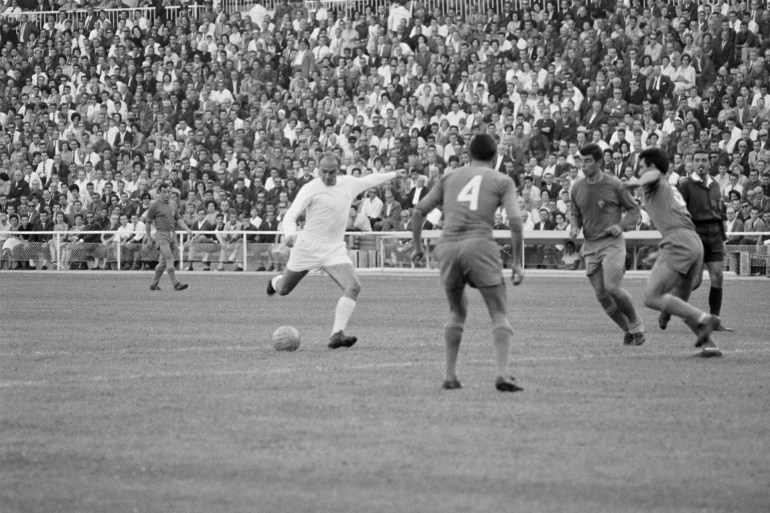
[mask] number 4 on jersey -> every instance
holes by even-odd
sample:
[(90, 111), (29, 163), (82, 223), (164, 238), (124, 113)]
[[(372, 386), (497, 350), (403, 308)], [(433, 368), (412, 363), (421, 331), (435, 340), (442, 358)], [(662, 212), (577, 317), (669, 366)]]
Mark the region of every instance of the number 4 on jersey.
[(478, 207), (478, 200), (482, 178), (481, 174), (472, 178), (463, 188), (459, 193), (457, 197), (457, 202), (469, 202), (469, 210), (476, 211)]

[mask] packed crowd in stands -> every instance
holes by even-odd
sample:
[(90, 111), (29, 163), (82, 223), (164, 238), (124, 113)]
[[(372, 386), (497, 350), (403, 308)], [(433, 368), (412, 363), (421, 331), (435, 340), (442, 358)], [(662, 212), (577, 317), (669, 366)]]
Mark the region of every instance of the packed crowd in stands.
[[(419, 2), (393, 1), (388, 5), (278, 1), (272, 11), (260, 6), (227, 12), (219, 2), (165, 9), (166, 2), (90, 2), (86, 0), (9, 0), (0, 7), (0, 243), (3, 268), (25, 268), (37, 261), (44, 266), (108, 268), (142, 268), (150, 257), (140, 249), (145, 230), (141, 220), (162, 181), (170, 182), (187, 224), (195, 230), (222, 232), (195, 236), (190, 251), (217, 249), (201, 258), (207, 270), (213, 262), (239, 262), (241, 251), (227, 231), (279, 231), (282, 217), (301, 187), (314, 178), (320, 154), (336, 152), (347, 174), (360, 175), (404, 168), (408, 176), (361, 195), (347, 223), (350, 231), (410, 230), (410, 211), (442, 175), (468, 162), (467, 143), (473, 134), (486, 131), (499, 141), (498, 169), (516, 180), (528, 230), (569, 230), (570, 184), (582, 174), (579, 147), (593, 141), (604, 149), (604, 170), (625, 179), (638, 173), (638, 153), (649, 145), (664, 148), (672, 162), (669, 180), (674, 184), (693, 172), (692, 155), (698, 149), (709, 152), (712, 175), (724, 192), (727, 233), (770, 231), (770, 12), (758, 0), (711, 3), (616, 2), (612, 0), (500, 2), (500, 9), (471, 2), (463, 12), (427, 7)], [(571, 242), (549, 258), (568, 269), (580, 264)], [(111, 22), (103, 7), (152, 6), (155, 10), (124, 10)], [(731, 236), (729, 243), (761, 245), (768, 236)], [(54, 249), (49, 231), (62, 232), (64, 244)], [(273, 243), (276, 236), (256, 234), (249, 241)], [(428, 217), (434, 228), (441, 227), (440, 212)], [(637, 229), (654, 229), (644, 214)], [(393, 249), (406, 253), (408, 245), (402, 242)], [(120, 244), (124, 262), (114, 262)], [(278, 262), (269, 255), (262, 268)]]

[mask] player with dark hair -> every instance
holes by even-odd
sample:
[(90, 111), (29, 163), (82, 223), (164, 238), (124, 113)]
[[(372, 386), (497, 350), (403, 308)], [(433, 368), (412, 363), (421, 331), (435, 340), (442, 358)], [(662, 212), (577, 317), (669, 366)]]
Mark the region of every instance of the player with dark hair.
[[(710, 280), (709, 307), (711, 315), (720, 316), (723, 296), (723, 274), (725, 230), (724, 224), (725, 208), (719, 185), (710, 175), (710, 164), (708, 152), (696, 150), (693, 156), (694, 171), (678, 188), (704, 248), (701, 271), (695, 277), (692, 290), (696, 290), (702, 283), (703, 267), (708, 270)], [(659, 324), (662, 329), (666, 328), (669, 318), (664, 312), (659, 319)]]
[(180, 215), (177, 204), (169, 199), (171, 190), (169, 183), (163, 183), (159, 187), (160, 198), (153, 202), (142, 217), (146, 227), (146, 235), (142, 243), (146, 246), (152, 243), (151, 226), (154, 221), (156, 228), (155, 240), (160, 252), (160, 258), (155, 270), (154, 277), (149, 289), (154, 291), (161, 290), (158, 285), (164, 271), (168, 273), (175, 290), (184, 290), (189, 286), (176, 280), (174, 264), (174, 255), (178, 253), (178, 242), (175, 232), (177, 225), (187, 231), (189, 237), (192, 233)]
[(419, 262), (425, 256), (421, 238), (423, 221), (427, 213), (443, 203), (444, 223), (440, 240), (436, 248), (440, 266), (441, 278), (450, 307), (450, 317), (444, 328), (446, 359), (445, 376), (442, 387), (446, 389), (462, 388), (455, 371), (467, 313), (466, 285), (477, 288), (483, 297), (492, 321), (494, 343), (497, 361), (496, 390), (514, 393), (522, 389), (509, 374), (509, 356), (513, 330), (507, 316), (507, 299), (499, 248), (493, 237), (494, 213), (501, 204), (506, 210), (511, 231), (511, 243), (512, 283), (517, 286), (523, 280), (524, 272), (522, 265), (522, 221), (519, 210), (515, 185), (510, 177), (494, 170), (497, 159), (497, 144), (487, 133), (474, 136), (470, 143), (470, 164), (443, 176), (413, 211), (413, 260)]
[[(639, 207), (629, 190), (623, 188), (620, 180), (611, 174), (603, 173), (599, 166), (603, 156), (601, 148), (595, 144), (589, 144), (580, 149), (583, 162), (584, 177), (577, 180), (571, 188), (572, 207), (570, 211), (571, 237), (574, 241), (582, 228), (585, 240), (582, 251), (586, 266), (586, 273), (598, 299), (605, 312), (624, 331), (624, 345), (642, 345), (645, 340), (644, 327), (635, 310), (630, 294), (621, 287), (626, 257), (626, 247), (623, 231), (634, 230), (639, 214)], [(622, 217), (622, 208), (626, 208), (626, 217)]]
[[(283, 218), (284, 244), (292, 248), (283, 274), (274, 276), (267, 284), (267, 293), (270, 297), (276, 293), (282, 296), (289, 294), (307, 274), (310, 270), (323, 269), (344, 292), (337, 304), (331, 338), (328, 346), (333, 349), (353, 346), (358, 337), (345, 335), (344, 330), (353, 313), (361, 286), (349, 256), (344, 238), (347, 219), (353, 200), (363, 191), (394, 179), (405, 172), (391, 172), (369, 175), (365, 177), (339, 176), (341, 163), (338, 157), (331, 153), (325, 153), (319, 162), (319, 177), (302, 187)], [(304, 229), (298, 232), (297, 219), (304, 211), (305, 215)]]
[(633, 177), (623, 184), (628, 188), (641, 187), (644, 195), (645, 208), (662, 236), (659, 253), (648, 279), (645, 295), (645, 305), (668, 316), (675, 315), (682, 318), (697, 336), (696, 347), (702, 347), (701, 357), (717, 357), (723, 355), (711, 338), (713, 331), (723, 329), (719, 317), (707, 314), (687, 303), (697, 274), (702, 273), (703, 248), (685, 203), (678, 190), (670, 186), (666, 177), (669, 165), (668, 159), (660, 148), (649, 148), (640, 152), (639, 159), (642, 174), (640, 178)]

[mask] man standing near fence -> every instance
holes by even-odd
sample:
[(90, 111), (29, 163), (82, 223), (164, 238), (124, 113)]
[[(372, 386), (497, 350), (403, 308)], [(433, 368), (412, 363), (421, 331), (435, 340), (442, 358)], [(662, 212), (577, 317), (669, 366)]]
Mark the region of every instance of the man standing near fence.
[[(631, 295), (621, 287), (625, 270), (626, 246), (623, 231), (634, 229), (641, 210), (630, 192), (622, 187), (622, 182), (615, 176), (602, 172), (600, 166), (603, 156), (602, 147), (592, 143), (581, 148), (584, 177), (575, 182), (570, 192), (572, 207), (570, 211), (570, 239), (576, 239), (582, 227), (585, 240), (582, 251), (586, 266), (586, 274), (605, 313), (624, 331), (624, 345), (642, 345), (645, 341), (644, 327), (635, 310)], [(622, 208), (626, 208), (626, 216), (622, 217)]]
[(170, 200), (171, 189), (169, 183), (162, 183), (158, 188), (160, 197), (152, 203), (143, 218), (146, 229), (146, 234), (143, 242), (146, 247), (152, 243), (151, 225), (155, 223), (156, 231), (155, 239), (160, 252), (160, 258), (155, 270), (153, 281), (149, 289), (155, 291), (160, 290), (159, 283), (164, 271), (168, 273), (175, 290), (181, 291), (189, 286), (176, 280), (174, 264), (174, 256), (178, 251), (178, 242), (175, 231), (178, 225), (187, 232), (189, 238), (193, 234), (181, 217), (176, 203)]

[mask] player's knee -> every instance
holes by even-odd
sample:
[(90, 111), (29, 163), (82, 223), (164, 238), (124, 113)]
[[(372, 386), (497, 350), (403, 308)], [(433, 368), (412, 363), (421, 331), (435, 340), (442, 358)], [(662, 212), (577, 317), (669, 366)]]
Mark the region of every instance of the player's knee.
[(651, 291), (646, 291), (644, 295), (643, 301), (645, 306), (652, 309), (659, 309), (660, 297), (655, 293)]
[(357, 297), (361, 290), (361, 285), (359, 281), (355, 279), (347, 286), (345, 290), (346, 294), (354, 298)]
[(605, 288), (600, 288), (602, 289), (596, 289), (595, 292), (596, 297), (600, 304), (604, 305), (605, 303), (612, 302), (612, 298), (611, 297)]
[(466, 320), (467, 314), (465, 310), (457, 311), (459, 310), (452, 309), (450, 312), (449, 319), (445, 326), (449, 325), (456, 326), (460, 326), (460, 327), (464, 326)]
[(450, 320), (445, 323), (443, 327), (445, 331), (450, 330), (457, 330), (463, 333), (464, 329), (464, 319), (460, 320), (455, 318), (450, 318)]
[(716, 269), (714, 269), (710, 272), (711, 288), (722, 288), (723, 280), (723, 271), (720, 267)]
[(622, 289), (621, 288), (620, 284), (614, 283), (606, 283), (605, 286), (605, 293), (611, 297), (615, 297), (619, 295), (620, 294)]
[(493, 331), (502, 330), (510, 332), (512, 335), (513, 329), (507, 317), (501, 317), (493, 319), (492, 327)]

